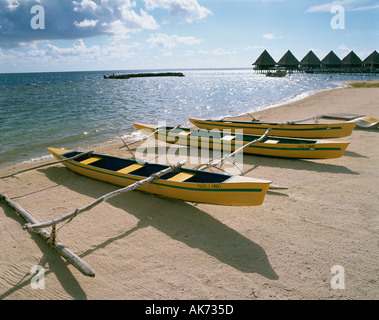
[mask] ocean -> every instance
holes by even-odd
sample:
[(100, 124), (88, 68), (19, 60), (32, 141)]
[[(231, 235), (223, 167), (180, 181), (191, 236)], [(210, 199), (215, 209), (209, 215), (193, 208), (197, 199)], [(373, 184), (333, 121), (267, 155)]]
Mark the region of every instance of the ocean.
[[(270, 107), (305, 97), (316, 92), (343, 86), (343, 81), (368, 79), (368, 76), (313, 74), (294, 74), (281, 78), (271, 78), (261, 74), (257, 74), (251, 69), (138, 70), (118, 71), (69, 72), (10, 74), (0, 74), (0, 168), (12, 164), (36, 161), (50, 155), (46, 147), (79, 148), (85, 150), (116, 141), (120, 137), (129, 141), (142, 137), (133, 126), (133, 122), (151, 123), (156, 124), (164, 122), (168, 125), (190, 125), (187, 117), (204, 118), (213, 118), (237, 115), (263, 108)], [(104, 75), (126, 73), (167, 72), (184, 72), (185, 77), (164, 77), (121, 79), (104, 79)]]

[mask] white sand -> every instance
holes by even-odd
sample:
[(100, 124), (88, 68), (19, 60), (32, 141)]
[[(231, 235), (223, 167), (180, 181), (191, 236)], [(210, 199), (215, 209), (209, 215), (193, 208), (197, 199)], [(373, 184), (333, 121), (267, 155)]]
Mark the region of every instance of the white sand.
[[(287, 186), (287, 190), (269, 191), (262, 206), (241, 208), (189, 203), (161, 198), (136, 191), (112, 199), (77, 217), (58, 232), (59, 239), (91, 265), (97, 274), (94, 278), (85, 277), (48, 247), (39, 236), (22, 229), (24, 221), (5, 205), (0, 203), (0, 299), (273, 299), (379, 299), (378, 272), (379, 253), (378, 249), (379, 207), (378, 186), (379, 130), (355, 130), (348, 139), (351, 143), (343, 158), (311, 161), (244, 156), (244, 171), (247, 176), (272, 180), (274, 183)], [(55, 165), (0, 180), (0, 190), (22, 206), (41, 222), (70, 212), (117, 187), (74, 174), (61, 165)], [(379, 88), (343, 88), (319, 93), (306, 99), (283, 106), (258, 112), (253, 115), (262, 120), (282, 121), (300, 119), (322, 113), (333, 112), (357, 113), (379, 118)], [(35, 265), (43, 266), (45, 273), (44, 290), (32, 289), (30, 270)], [(330, 285), (334, 275), (330, 269), (337, 265), (343, 267), (345, 289), (335, 289)], [(127, 157), (125, 149), (118, 150), (118, 146), (109, 146), (95, 151)], [(20, 168), (10, 167), (0, 170), (0, 176)]]

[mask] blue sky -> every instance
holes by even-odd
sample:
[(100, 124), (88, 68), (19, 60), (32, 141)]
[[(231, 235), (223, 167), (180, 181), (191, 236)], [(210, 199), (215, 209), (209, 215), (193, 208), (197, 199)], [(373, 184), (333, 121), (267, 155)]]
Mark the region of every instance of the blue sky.
[[(288, 49), (300, 60), (312, 49), (321, 60), (332, 49), (341, 59), (352, 50), (363, 59), (379, 47), (379, 2), (375, 0), (225, 0), (0, 0), (0, 72), (78, 71), (97, 70), (165, 69), (204, 68), (249, 68), (265, 48), (278, 61)], [(31, 10), (36, 4), (38, 10)]]

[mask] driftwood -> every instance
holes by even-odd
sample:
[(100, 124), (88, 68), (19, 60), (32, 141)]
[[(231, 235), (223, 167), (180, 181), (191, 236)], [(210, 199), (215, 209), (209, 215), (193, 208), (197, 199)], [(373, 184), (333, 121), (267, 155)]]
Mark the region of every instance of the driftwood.
[(164, 175), (173, 171), (181, 169), (179, 168), (187, 162), (183, 161), (176, 165), (172, 166), (153, 174), (149, 177), (143, 180), (134, 183), (126, 187), (116, 190), (105, 195), (95, 200), (89, 204), (81, 208), (62, 216), (43, 223), (29, 223), (25, 224), (24, 228), (31, 230), (33, 230), (45, 227), (53, 226), (66, 220), (71, 219), (75, 217), (79, 214), (89, 210), (101, 203), (111, 198), (119, 195), (133, 190), (143, 185), (150, 183)]
[[(94, 277), (95, 273), (92, 267), (83, 260), (60, 242), (53, 239), (47, 230), (43, 228), (41, 228), (36, 231), (55, 251), (56, 251), (71, 264), (83, 274), (90, 277)], [(13, 209), (29, 223), (34, 224), (40, 223), (35, 219), (29, 213), (16, 203), (7, 197), (6, 195), (0, 194), (0, 200), (1, 200)]]
[(84, 152), (76, 155), (70, 158), (59, 160), (43, 164), (33, 167), (21, 170), (4, 176), (1, 176), (0, 179), (1, 179), (13, 176), (18, 174), (21, 173), (39, 168), (46, 166), (63, 162), (75, 159), (81, 156), (82, 156), (93, 153), (93, 151), (88, 151), (90, 152)]

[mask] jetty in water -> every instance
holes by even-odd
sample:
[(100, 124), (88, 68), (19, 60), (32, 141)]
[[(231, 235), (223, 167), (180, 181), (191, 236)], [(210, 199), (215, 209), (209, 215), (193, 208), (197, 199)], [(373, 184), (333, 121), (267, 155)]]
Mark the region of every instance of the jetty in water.
[(332, 50), (321, 60), (311, 50), (300, 62), (289, 49), (277, 63), (265, 49), (253, 64), (255, 72), (268, 74), (278, 70), (284, 70), (288, 73), (293, 73), (298, 72), (322, 74), (325, 73), (332, 74), (346, 74), (375, 75), (379, 74), (379, 54), (376, 50), (363, 60), (362, 60), (352, 51), (341, 60)]
[(110, 75), (108, 76), (104, 75), (104, 79), (128, 79), (132, 78), (149, 77), (182, 77), (186, 76), (182, 73), (178, 72), (166, 72), (164, 73), (147, 73), (127, 74), (116, 74)]

